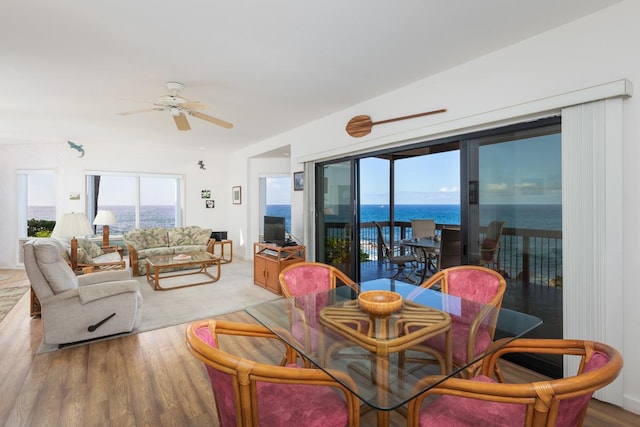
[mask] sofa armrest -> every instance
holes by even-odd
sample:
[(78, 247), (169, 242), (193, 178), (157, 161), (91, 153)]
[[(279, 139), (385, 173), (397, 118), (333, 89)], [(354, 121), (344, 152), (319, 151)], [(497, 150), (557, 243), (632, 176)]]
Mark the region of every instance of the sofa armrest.
[(85, 304), (89, 302), (119, 294), (133, 292), (137, 292), (139, 289), (139, 283), (135, 280), (124, 280), (122, 281), (110, 282), (99, 284), (84, 286), (77, 289), (81, 304)]
[(80, 287), (100, 283), (106, 282), (119, 281), (131, 279), (131, 275), (129, 271), (125, 270), (111, 270), (107, 271), (97, 272), (78, 276), (78, 282)]
[(131, 245), (127, 243), (125, 243), (129, 256), (129, 265), (133, 273), (133, 275), (138, 275), (139, 269), (139, 260), (137, 250)]
[(210, 238), (207, 244), (207, 252), (211, 253), (212, 255), (214, 252), (214, 245), (216, 241), (216, 239), (214, 238)]

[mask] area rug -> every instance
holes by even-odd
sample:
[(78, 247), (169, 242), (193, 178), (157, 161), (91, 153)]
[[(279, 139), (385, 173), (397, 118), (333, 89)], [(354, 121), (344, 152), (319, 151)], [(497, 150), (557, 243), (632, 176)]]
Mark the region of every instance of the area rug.
[[(217, 282), (201, 285), (161, 291), (155, 291), (147, 281), (145, 277), (136, 277), (140, 284), (140, 289), (143, 299), (141, 325), (131, 333), (133, 334), (180, 324), (241, 310), (248, 306), (278, 298), (278, 296), (253, 283), (253, 263), (249, 261), (235, 261), (231, 263), (221, 265), (221, 278)], [(200, 275), (192, 275), (168, 279), (160, 285), (169, 287), (176, 284), (186, 284), (206, 280), (206, 276)], [(53, 351), (58, 349), (58, 345), (51, 345), (42, 343), (38, 349), (38, 353)], [(84, 342), (73, 345), (80, 345), (88, 343)], [(127, 334), (122, 334), (115, 337), (120, 337)]]
[(0, 321), (2, 321), (15, 305), (29, 289), (29, 287), (23, 286), (21, 287), (0, 288)]

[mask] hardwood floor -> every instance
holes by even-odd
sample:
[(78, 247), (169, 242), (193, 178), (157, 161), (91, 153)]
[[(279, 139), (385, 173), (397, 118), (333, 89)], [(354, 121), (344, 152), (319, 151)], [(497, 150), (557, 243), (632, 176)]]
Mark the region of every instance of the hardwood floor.
[[(11, 427), (26, 426), (217, 426), (218, 422), (209, 380), (202, 364), (189, 353), (183, 340), (186, 324), (37, 355), (35, 355), (42, 338), (40, 318), (29, 318), (28, 292), (0, 324), (0, 346), (2, 353), (0, 368), (0, 383), (3, 387), (0, 402), (0, 424)], [(612, 405), (592, 400), (585, 421), (585, 426), (640, 426), (640, 416), (632, 414)], [(512, 378), (530, 379), (537, 375), (517, 366), (507, 370)], [(251, 318), (242, 311), (219, 317), (231, 320), (250, 322)], [(375, 425), (375, 412), (363, 415), (362, 426)], [(392, 414), (393, 426), (404, 425), (405, 420), (399, 414)], [(15, 280), (24, 280), (24, 276), (14, 275)]]

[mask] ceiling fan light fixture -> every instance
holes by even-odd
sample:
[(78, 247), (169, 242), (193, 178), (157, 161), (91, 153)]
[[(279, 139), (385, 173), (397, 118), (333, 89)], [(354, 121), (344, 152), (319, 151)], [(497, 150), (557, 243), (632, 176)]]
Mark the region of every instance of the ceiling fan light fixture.
[(175, 117), (180, 115), (181, 113), (179, 109), (175, 107), (173, 107), (169, 109), (171, 115)]

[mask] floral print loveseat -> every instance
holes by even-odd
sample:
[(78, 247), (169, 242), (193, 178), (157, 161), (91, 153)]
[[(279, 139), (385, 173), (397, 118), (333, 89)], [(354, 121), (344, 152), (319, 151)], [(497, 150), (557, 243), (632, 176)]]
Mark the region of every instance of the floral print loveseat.
[(123, 239), (129, 254), (129, 264), (133, 275), (136, 276), (146, 275), (147, 267), (146, 258), (156, 255), (178, 254), (185, 253), (203, 251), (213, 253), (213, 244), (215, 240), (210, 238), (212, 230), (207, 228), (201, 228), (197, 226), (189, 226), (185, 227), (177, 227), (168, 229), (160, 228), (134, 229), (123, 234)]

